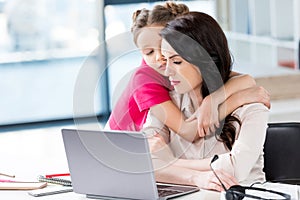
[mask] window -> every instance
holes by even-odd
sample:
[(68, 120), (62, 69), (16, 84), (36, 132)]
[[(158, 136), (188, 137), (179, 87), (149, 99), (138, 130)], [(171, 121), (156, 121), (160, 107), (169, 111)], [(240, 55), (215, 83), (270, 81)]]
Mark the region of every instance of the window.
[[(1, 82), (0, 87), (1, 98), (0, 111), (0, 125), (5, 125), (50, 120), (64, 119), (73, 117), (73, 110), (74, 90), (80, 74), (85, 67), (89, 69), (90, 76), (85, 82), (95, 81), (101, 70), (100, 58), (91, 54), (99, 44), (99, 40), (98, 15), (97, 11), (99, 0), (0, 0), (0, 78)], [(106, 84), (100, 85), (101, 79), (95, 87), (94, 104), (94, 110), (81, 110), (79, 116), (99, 115), (104, 112), (107, 106), (100, 102), (105, 102)], [(83, 108), (87, 105), (82, 105)]]
[[(133, 43), (130, 31), (132, 14), (135, 10), (143, 8), (152, 8), (155, 3), (153, 0), (143, 2), (138, 0), (10, 0), (0, 0), (0, 87), (1, 98), (0, 109), (0, 125), (9, 125), (42, 121), (47, 121), (80, 117), (97, 116), (108, 113), (114, 102), (118, 98), (126, 84), (131, 73), (141, 62), (140, 52)], [(214, 15), (214, 1), (202, 0), (198, 1), (183, 1), (195, 10), (204, 11)], [(108, 103), (109, 99), (113, 100)]]

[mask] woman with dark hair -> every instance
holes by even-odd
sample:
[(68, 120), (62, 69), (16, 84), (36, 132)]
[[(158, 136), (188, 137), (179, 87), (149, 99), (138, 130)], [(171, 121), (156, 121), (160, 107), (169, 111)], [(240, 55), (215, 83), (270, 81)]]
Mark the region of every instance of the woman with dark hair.
[[(145, 130), (146, 133), (158, 133), (157, 136), (149, 139), (156, 171), (156, 177), (158, 181), (197, 185), (201, 188), (210, 189), (221, 191), (223, 186), (215, 176), (210, 166), (213, 157), (218, 154), (220, 158), (211, 164), (227, 189), (234, 184), (248, 184), (265, 181), (265, 175), (263, 171), (263, 146), (265, 139), (268, 117), (268, 108), (261, 103), (252, 103), (240, 107), (227, 116), (222, 122), (222, 126), (213, 133), (192, 142), (187, 141), (166, 127), (155, 118), (150, 111), (148, 115)], [(193, 115), (205, 97), (223, 86), (230, 78), (232, 63), (226, 37), (218, 23), (209, 15), (199, 12), (192, 12), (169, 22), (161, 32), (162, 39), (162, 53), (167, 61), (166, 74), (174, 88), (170, 95), (173, 101), (185, 115), (187, 118)], [(226, 110), (226, 103), (220, 105), (219, 110)]]

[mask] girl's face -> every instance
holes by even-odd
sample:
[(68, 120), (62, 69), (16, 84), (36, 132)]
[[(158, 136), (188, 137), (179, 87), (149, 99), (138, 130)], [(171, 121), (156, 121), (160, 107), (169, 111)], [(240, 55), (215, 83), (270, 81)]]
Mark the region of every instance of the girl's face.
[(152, 27), (148, 26), (150, 27), (145, 27), (141, 29), (141, 32), (140, 32), (136, 42), (138, 47), (141, 49), (142, 55), (146, 63), (152, 68), (159, 73), (163, 75), (165, 75), (164, 70), (165, 72), (165, 67), (166, 63), (161, 53), (161, 41), (162, 39), (159, 33), (163, 26), (158, 26)]
[(193, 90), (200, 91), (200, 87), (202, 83), (202, 78), (201, 74), (199, 70), (195, 65), (191, 64), (182, 58), (170, 45), (167, 41), (163, 39), (161, 44), (162, 52), (163, 55), (167, 61), (165, 74), (168, 76), (171, 83), (174, 87), (175, 91), (180, 94), (181, 94), (192, 91)]

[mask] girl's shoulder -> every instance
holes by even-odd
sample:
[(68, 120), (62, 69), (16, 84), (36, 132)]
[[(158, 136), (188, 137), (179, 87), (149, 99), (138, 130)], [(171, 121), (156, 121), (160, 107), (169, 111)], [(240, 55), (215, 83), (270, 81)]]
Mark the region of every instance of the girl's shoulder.
[(146, 65), (143, 65), (136, 69), (136, 70), (132, 77), (132, 81), (134, 85), (140, 85), (155, 84), (160, 85), (167, 88), (169, 91), (172, 88), (168, 78), (160, 74), (156, 71), (150, 67)]

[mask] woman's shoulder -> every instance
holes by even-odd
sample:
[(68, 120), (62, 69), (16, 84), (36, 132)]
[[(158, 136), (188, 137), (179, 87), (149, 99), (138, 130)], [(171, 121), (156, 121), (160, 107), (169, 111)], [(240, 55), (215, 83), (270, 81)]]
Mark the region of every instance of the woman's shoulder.
[(268, 111), (269, 109), (262, 103), (249, 103), (251, 104), (246, 104), (236, 109), (235, 112), (246, 110), (263, 110)]
[(256, 132), (260, 129), (263, 131), (260, 133), (265, 133), (265, 130), (267, 126), (267, 123), (269, 119), (269, 110), (264, 104), (260, 103), (251, 103), (240, 107), (234, 111), (232, 115), (236, 117), (240, 120), (241, 124), (239, 125), (237, 123), (237, 127), (239, 127), (237, 133), (238, 131), (237, 137), (240, 137), (241, 133), (241, 132), (240, 125), (245, 127), (248, 127), (242, 130), (248, 132), (248, 131), (252, 132)]
[(236, 109), (233, 113), (235, 115), (237, 115), (241, 117), (242, 116), (248, 115), (255, 112), (269, 112), (269, 110), (264, 104), (260, 103), (250, 103), (252, 104), (247, 104), (240, 107)]

